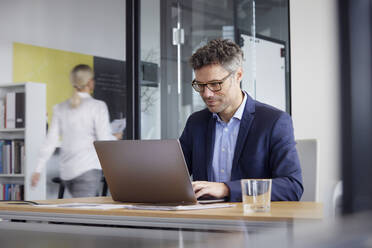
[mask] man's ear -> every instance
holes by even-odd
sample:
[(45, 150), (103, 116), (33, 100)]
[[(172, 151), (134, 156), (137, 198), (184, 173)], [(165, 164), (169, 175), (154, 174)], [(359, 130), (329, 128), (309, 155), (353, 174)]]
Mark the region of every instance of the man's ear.
[(243, 76), (243, 72), (242, 67), (239, 67), (239, 69), (237, 69), (236, 76), (237, 82), (239, 82), (239, 84), (242, 80)]

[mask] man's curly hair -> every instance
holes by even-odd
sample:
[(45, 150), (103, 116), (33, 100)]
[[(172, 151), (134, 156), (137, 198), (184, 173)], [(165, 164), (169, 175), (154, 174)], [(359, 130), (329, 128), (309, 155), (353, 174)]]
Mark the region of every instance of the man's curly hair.
[(191, 66), (195, 71), (207, 65), (218, 64), (228, 71), (231, 72), (235, 71), (242, 66), (243, 57), (243, 53), (239, 46), (231, 40), (218, 38), (210, 41), (204, 46), (198, 49), (191, 57), (189, 61)]

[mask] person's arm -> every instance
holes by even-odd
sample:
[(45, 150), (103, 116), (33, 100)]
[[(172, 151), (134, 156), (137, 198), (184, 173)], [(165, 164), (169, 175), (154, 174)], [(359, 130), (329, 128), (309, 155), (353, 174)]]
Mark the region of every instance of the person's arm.
[(283, 113), (274, 126), (271, 137), (271, 145), (270, 166), (272, 170), (272, 175), (273, 179), (272, 184), (272, 201), (299, 201), (303, 193), (302, 174), (294, 137), (293, 127), (291, 118), (287, 113)]
[(109, 119), (109, 114), (107, 106), (104, 102), (100, 101), (98, 105), (98, 108), (95, 117), (95, 124), (94, 122), (96, 135), (97, 140), (115, 140), (119, 137), (115, 137), (111, 132), (111, 129)]
[[(292, 123), (292, 121), (289, 115), (284, 112), (275, 123), (271, 132), (270, 141), (270, 157), (269, 162), (272, 173), (272, 188), (271, 201), (297, 201), (301, 198), (303, 191), (301, 169), (295, 145)], [(224, 183), (229, 187), (230, 193), (230, 201), (241, 201), (242, 198), (241, 193), (241, 187), (240, 180), (236, 180)]]
[(53, 108), (53, 114), (52, 118), (46, 138), (39, 152), (39, 154), (36, 168), (32, 176), (31, 182), (32, 186), (36, 186), (38, 183), (40, 176), (41, 172), (43, 171), (45, 167), (47, 162), (52, 155), (55, 149), (58, 144), (60, 136), (60, 132), (59, 115), (58, 105)]

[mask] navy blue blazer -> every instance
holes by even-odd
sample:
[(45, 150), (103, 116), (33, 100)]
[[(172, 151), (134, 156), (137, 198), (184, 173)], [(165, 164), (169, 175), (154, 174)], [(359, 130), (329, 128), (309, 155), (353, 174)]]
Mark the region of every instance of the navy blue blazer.
[[(229, 201), (242, 201), (240, 179), (259, 178), (272, 178), (272, 201), (299, 201), (302, 195), (303, 190), (301, 169), (295, 144), (291, 117), (286, 113), (273, 107), (254, 100), (249, 96), (248, 97), (241, 121), (233, 161), (231, 175), (231, 181), (224, 182), (229, 188), (230, 192)], [(193, 113), (188, 119), (184, 130), (180, 138), (182, 148), (189, 171), (193, 176), (193, 181), (211, 181), (212, 169), (212, 161), (214, 149), (215, 129), (216, 119), (207, 108), (198, 112)]]

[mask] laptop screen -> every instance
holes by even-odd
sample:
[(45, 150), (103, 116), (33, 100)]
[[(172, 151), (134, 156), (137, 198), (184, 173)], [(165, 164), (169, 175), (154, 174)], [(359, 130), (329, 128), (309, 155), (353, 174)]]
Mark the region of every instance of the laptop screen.
[(113, 199), (116, 201), (136, 203), (175, 204), (196, 204), (196, 199), (192, 187), (187, 167), (184, 158), (181, 147), (178, 140), (122, 140), (118, 141), (95, 141), (94, 145)]

